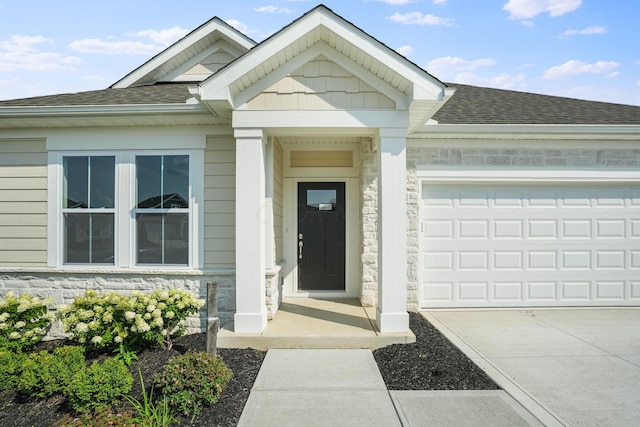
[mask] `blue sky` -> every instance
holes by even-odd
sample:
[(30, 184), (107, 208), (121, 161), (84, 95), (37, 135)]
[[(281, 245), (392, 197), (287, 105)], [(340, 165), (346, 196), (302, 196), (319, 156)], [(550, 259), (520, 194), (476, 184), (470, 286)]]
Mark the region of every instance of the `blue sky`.
[[(325, 0), (324, 5), (444, 81), (611, 102), (640, 105), (640, 25), (640, 2), (636, 0)], [(319, 4), (318, 0), (244, 0), (240, 1), (198, 0), (165, 1), (161, 0), (0, 0), (0, 100), (99, 89), (107, 87), (172, 43), (214, 16), (218, 16), (259, 42)]]

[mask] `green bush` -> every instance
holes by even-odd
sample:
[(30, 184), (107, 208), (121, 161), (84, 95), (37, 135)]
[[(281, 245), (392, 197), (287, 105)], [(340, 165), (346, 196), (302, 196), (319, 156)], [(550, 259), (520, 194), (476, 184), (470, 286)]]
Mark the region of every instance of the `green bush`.
[(194, 416), (198, 414), (202, 407), (214, 404), (230, 380), (233, 374), (221, 358), (212, 356), (204, 352), (198, 352), (190, 351), (183, 355), (171, 359), (162, 372), (154, 377), (154, 385), (160, 389), (161, 394), (165, 397), (172, 408), (186, 415)]
[(5, 391), (12, 390), (16, 388), (19, 380), (23, 362), (26, 357), (24, 354), (15, 352), (8, 350), (0, 350), (0, 391)]
[(184, 333), (184, 321), (188, 316), (197, 312), (204, 302), (187, 291), (173, 289), (168, 291), (164, 290), (157, 290), (149, 294), (134, 291), (128, 296), (111, 292), (100, 295), (95, 291), (90, 290), (83, 296), (76, 298), (70, 307), (60, 307), (59, 311), (65, 330), (71, 334), (71, 338), (79, 343), (112, 350), (122, 354), (163, 344), (168, 348), (172, 347), (173, 338)]
[(49, 329), (51, 323), (52, 317), (48, 311), (47, 304), (52, 304), (52, 299), (41, 299), (25, 293), (17, 297), (13, 292), (8, 292), (5, 296), (5, 298), (0, 300), (0, 348), (4, 348), (16, 350), (27, 350), (32, 348), (39, 342), (40, 342)]
[(63, 346), (54, 350), (53, 354), (43, 351), (29, 354), (23, 361), (22, 370), (17, 386), (18, 391), (32, 396), (41, 397), (47, 397), (57, 393), (64, 393), (69, 385), (74, 374), (85, 370), (85, 365), (84, 348), (76, 346)]
[(78, 412), (87, 412), (109, 406), (123, 395), (128, 393), (131, 389), (133, 381), (132, 375), (122, 360), (114, 358), (107, 358), (102, 363), (94, 362), (89, 368), (80, 371), (74, 374), (66, 393), (72, 408)]

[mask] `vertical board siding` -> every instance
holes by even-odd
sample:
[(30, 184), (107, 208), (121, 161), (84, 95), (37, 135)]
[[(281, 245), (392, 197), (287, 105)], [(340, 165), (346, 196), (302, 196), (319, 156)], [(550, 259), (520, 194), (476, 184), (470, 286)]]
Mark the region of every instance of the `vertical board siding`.
[(205, 155), (205, 197), (204, 234), (205, 268), (234, 268), (235, 262), (235, 141), (232, 136), (226, 137), (208, 137)]
[(30, 140), (0, 139), (0, 266), (46, 266), (47, 260), (47, 163), (45, 140)]

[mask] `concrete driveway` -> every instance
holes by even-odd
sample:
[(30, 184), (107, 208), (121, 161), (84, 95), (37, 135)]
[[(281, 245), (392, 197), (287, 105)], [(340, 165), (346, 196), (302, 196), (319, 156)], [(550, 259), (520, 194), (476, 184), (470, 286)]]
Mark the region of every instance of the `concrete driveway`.
[(597, 426), (640, 426), (640, 308), (606, 308), (602, 309), (548, 309), (461, 311), (433, 311), (421, 313), (491, 376), (495, 381), (546, 425)]

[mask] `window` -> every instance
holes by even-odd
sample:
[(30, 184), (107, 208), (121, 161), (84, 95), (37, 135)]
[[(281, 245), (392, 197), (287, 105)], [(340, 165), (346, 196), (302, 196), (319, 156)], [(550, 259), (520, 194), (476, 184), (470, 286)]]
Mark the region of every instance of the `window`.
[(63, 158), (63, 192), (62, 209), (64, 225), (63, 246), (63, 263), (68, 264), (114, 264), (115, 172), (115, 156), (72, 156)]
[(204, 231), (198, 227), (204, 215), (198, 204), (204, 197), (204, 161), (203, 150), (124, 150), (116, 152), (76, 152), (50, 153), (50, 172), (59, 184), (49, 193), (49, 265), (80, 267), (89, 265), (120, 268), (199, 268), (203, 259), (203, 249), (200, 245)]
[(136, 225), (136, 261), (137, 265), (154, 264), (187, 265), (189, 261), (189, 220), (190, 216), (189, 201), (189, 156), (185, 155), (136, 156), (136, 205), (134, 210)]

